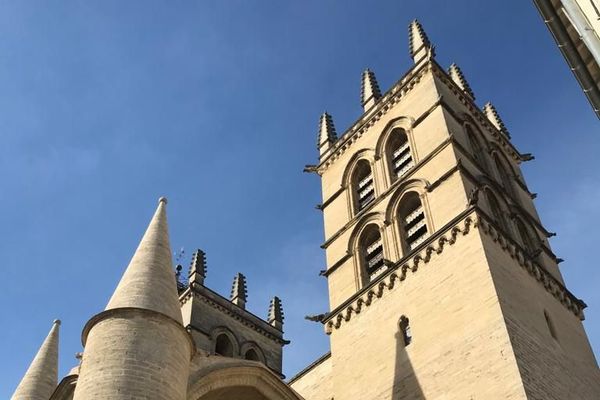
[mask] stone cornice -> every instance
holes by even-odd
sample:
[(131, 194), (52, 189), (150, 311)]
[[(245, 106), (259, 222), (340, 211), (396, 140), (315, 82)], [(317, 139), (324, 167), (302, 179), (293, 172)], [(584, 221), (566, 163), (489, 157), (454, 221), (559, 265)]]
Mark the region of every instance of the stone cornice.
[(364, 114), (347, 129), (340, 137), (326, 157), (324, 157), (316, 168), (317, 173), (321, 175), (327, 168), (373, 125), (378, 121), (403, 97), (414, 88), (431, 68), (431, 62), (419, 64), (414, 66), (391, 87), (382, 97), (373, 108)]
[(407, 278), (409, 272), (416, 273), (421, 266), (427, 264), (434, 257), (442, 254), (447, 245), (454, 245), (459, 238), (468, 234), (474, 229), (479, 229), (485, 234), (490, 236), (522, 267), (565, 307), (583, 320), (583, 311), (585, 304), (571, 293), (548, 272), (531, 259), (516, 242), (504, 235), (485, 214), (482, 210), (475, 206), (471, 206), (452, 221), (434, 234), (414, 251), (398, 262), (379, 278), (357, 293), (335, 309), (323, 320), (327, 334), (331, 334), (334, 329), (339, 329), (345, 321), (349, 321), (353, 315), (362, 312), (368, 308), (376, 298), (380, 298)]
[(583, 301), (575, 296), (560, 282), (534, 260), (518, 243), (508, 236), (503, 233), (487, 215), (481, 210), (478, 210), (478, 216), (477, 225), (481, 231), (489, 236), (522, 267), (535, 279), (554, 297), (570, 311), (582, 320), (584, 320), (583, 310), (588, 306)]
[[(463, 105), (467, 107), (473, 117), (485, 127), (485, 128), (500, 145), (515, 161), (520, 162), (524, 160), (521, 154), (507, 137), (494, 126), (491, 123), (480, 108), (475, 104), (474, 100), (468, 97), (456, 84), (442, 67), (433, 59), (431, 62), (433, 66), (431, 69), (434, 74), (453, 92)], [(454, 112), (448, 107), (444, 107), (447, 111)], [(461, 121), (456, 115), (452, 115), (456, 120)]]
[(242, 309), (228, 300), (211, 290), (203, 286), (199, 286), (195, 288), (189, 288), (181, 294), (180, 301), (182, 305), (186, 303), (193, 298), (197, 299), (222, 313), (226, 314), (246, 326), (281, 345), (289, 344), (289, 341), (283, 339), (283, 332), (270, 325), (265, 321), (246, 310)]

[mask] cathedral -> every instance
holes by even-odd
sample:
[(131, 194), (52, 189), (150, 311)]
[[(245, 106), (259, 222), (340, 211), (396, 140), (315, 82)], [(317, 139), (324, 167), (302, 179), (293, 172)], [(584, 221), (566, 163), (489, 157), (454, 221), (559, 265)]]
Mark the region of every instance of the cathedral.
[(415, 64), (386, 92), (382, 94), (373, 71), (363, 71), (361, 97), (364, 113), (338, 138), (331, 115), (321, 115), (318, 134), (318, 163), (305, 166), (305, 171), (320, 176), (325, 239), (326, 267), (320, 274), (327, 280), (330, 306), (328, 313), (308, 317), (322, 324), (331, 350), (286, 381), (282, 373), (282, 352), (286, 342), (281, 299), (273, 297), (266, 320), (247, 311), (245, 277), (238, 273), (228, 298), (205, 286), (206, 268), (204, 252), (196, 250), (188, 270), (173, 266), (167, 219), (167, 199), (161, 198), (142, 239), (104, 311), (92, 316), (82, 330), (83, 351), (75, 368), (58, 380), (58, 348), (60, 321), (56, 320), (13, 395), (12, 400), (131, 400), (349, 400), (495, 399), (600, 400), (600, 371), (582, 323), (586, 304), (567, 289), (547, 238), (552, 236), (540, 220), (519, 165), (534, 158), (517, 150), (495, 107), (489, 102), (481, 110), (464, 75), (455, 63), (445, 70), (435, 60), (435, 49), (417, 20), (409, 25), (409, 53)]

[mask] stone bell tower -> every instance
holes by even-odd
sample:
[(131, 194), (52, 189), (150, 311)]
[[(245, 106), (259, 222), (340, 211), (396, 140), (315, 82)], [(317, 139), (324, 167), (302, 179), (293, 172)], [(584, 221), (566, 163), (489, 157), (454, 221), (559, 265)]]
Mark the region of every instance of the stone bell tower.
[(330, 399), (596, 399), (600, 398), (600, 373), (582, 324), (584, 303), (567, 290), (547, 238), (553, 235), (541, 223), (519, 165), (534, 157), (520, 153), (510, 141), (510, 135), (495, 108), (489, 103), (479, 109), (469, 84), (456, 64), (444, 69), (436, 62), (434, 48), (418, 21), (409, 24), (410, 55), (415, 65), (383, 95), (372, 70), (366, 70), (362, 76), (362, 116), (338, 138), (331, 115), (321, 116), (318, 141), (319, 163), (306, 169), (321, 176), (323, 201), (318, 207), (323, 211), (327, 265), (322, 274), (328, 281), (330, 311), (320, 318), (330, 339), (331, 351), (291, 380), (291, 386), (308, 400)]

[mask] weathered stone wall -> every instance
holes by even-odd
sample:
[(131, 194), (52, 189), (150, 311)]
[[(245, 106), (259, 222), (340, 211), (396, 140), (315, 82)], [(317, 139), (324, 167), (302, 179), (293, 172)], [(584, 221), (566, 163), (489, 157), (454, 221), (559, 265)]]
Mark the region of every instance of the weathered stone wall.
[(160, 315), (152, 316), (147, 313), (138, 314), (136, 310), (125, 311), (117, 310), (115, 315), (99, 321), (91, 330), (88, 336), (74, 398), (78, 400), (103, 399), (120, 400), (140, 399), (155, 400), (185, 400), (189, 373), (188, 368), (191, 355), (190, 343), (183, 328), (177, 326), (175, 322), (166, 321), (166, 317)]
[[(528, 398), (533, 399), (553, 400), (566, 399), (591, 400), (600, 398), (600, 373), (581, 321), (552, 295), (542, 285), (487, 235), (484, 239), (486, 252), (512, 344)], [(555, 339), (545, 318), (544, 311), (548, 316), (556, 335)]]
[(290, 382), (290, 386), (304, 398), (308, 400), (329, 400), (334, 398), (332, 369), (331, 356), (329, 355), (309, 370), (304, 373)]
[[(413, 273), (409, 271), (405, 281), (397, 282), (392, 289), (384, 291), (380, 298), (375, 297), (370, 306), (364, 307), (331, 333), (333, 382), (335, 398), (386, 399), (422, 399), (437, 398), (460, 399), (526, 399), (492, 279), (487, 265), (478, 230), (474, 229), (465, 236), (459, 236), (454, 245), (446, 245), (443, 251)], [(401, 315), (409, 317), (413, 340), (405, 348), (397, 324)]]

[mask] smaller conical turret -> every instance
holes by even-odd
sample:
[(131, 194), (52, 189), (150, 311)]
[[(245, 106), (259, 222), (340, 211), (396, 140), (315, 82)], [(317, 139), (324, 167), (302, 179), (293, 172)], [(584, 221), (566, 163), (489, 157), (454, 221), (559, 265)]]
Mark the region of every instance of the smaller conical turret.
[(204, 281), (206, 277), (207, 270), (206, 263), (206, 258), (205, 253), (201, 249), (197, 249), (193, 254), (192, 259), (189, 270), (189, 286), (193, 287), (197, 285), (204, 285)]
[(269, 307), (267, 322), (274, 327), (282, 331), (283, 325), (283, 320), (284, 318), (281, 300), (276, 296), (272, 298)]
[(496, 109), (491, 102), (488, 102), (484, 105), (483, 110), (489, 121), (501, 132), (507, 137), (510, 138), (510, 135), (498, 113)]
[(32, 362), (13, 395), (10, 400), (48, 400), (54, 391), (58, 383), (58, 360), (59, 332), (60, 320), (55, 320), (49, 333)]
[(410, 54), (416, 64), (423, 59), (435, 57), (435, 51), (434, 47), (429, 40), (421, 24), (417, 20), (413, 20), (409, 26), (409, 48)]
[(366, 111), (372, 107), (381, 97), (381, 92), (377, 81), (374, 72), (367, 68), (362, 74), (361, 91), (361, 104), (363, 107), (364, 111)]
[(244, 275), (238, 272), (234, 278), (230, 298), (231, 302), (237, 305), (242, 308), (245, 308), (246, 303), (247, 299), (247, 294), (246, 279)]
[(448, 71), (451, 78), (458, 87), (462, 89), (463, 92), (473, 100), (475, 99), (474, 94), (464, 75), (459, 67), (454, 63), (449, 67)]
[(321, 115), (319, 127), (318, 144), (319, 153), (321, 157), (330, 150), (332, 146), (337, 140), (337, 135), (333, 121), (331, 115), (325, 112)]

